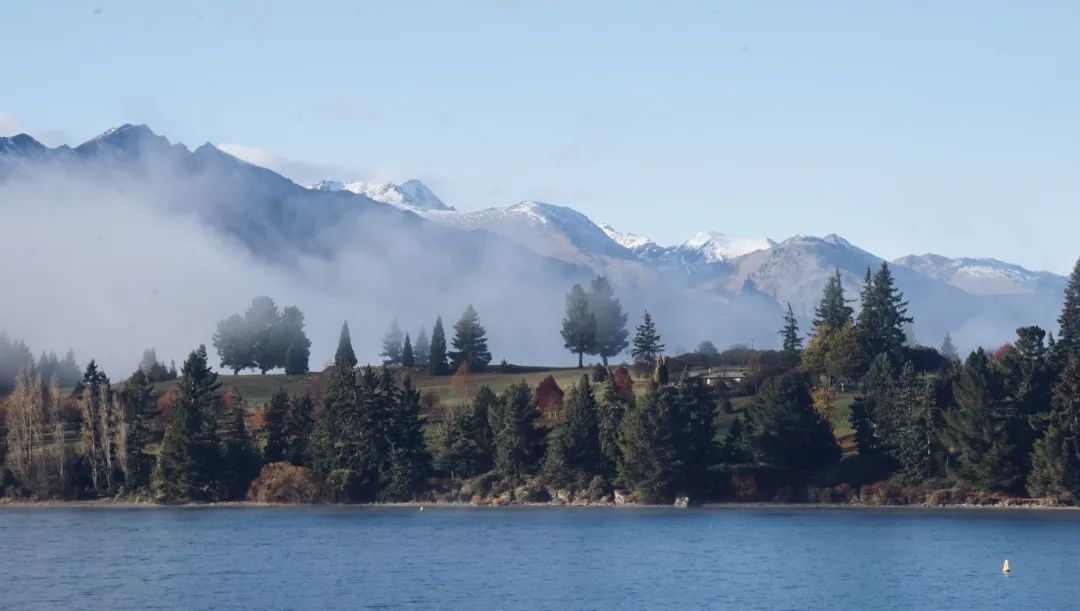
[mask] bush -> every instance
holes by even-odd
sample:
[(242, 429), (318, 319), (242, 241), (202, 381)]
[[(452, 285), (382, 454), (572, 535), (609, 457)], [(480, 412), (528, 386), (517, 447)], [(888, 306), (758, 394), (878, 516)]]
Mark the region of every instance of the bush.
[(327, 498), (326, 488), (317, 480), (309, 469), (292, 465), (287, 462), (276, 462), (264, 466), (259, 475), (251, 484), (247, 495), (250, 500), (262, 503), (296, 503), (305, 504), (325, 502)]

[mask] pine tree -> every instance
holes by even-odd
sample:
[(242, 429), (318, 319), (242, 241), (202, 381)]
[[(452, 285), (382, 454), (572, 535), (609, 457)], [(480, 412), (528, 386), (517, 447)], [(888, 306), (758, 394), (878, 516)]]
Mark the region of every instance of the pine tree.
[(642, 324), (637, 327), (635, 336), (633, 340), (633, 347), (631, 353), (632, 357), (638, 362), (651, 363), (664, 351), (664, 345), (660, 343), (661, 337), (657, 332), (650, 313), (646, 310), (644, 313)]
[(286, 423), (285, 445), (288, 451), (287, 459), (292, 465), (310, 467), (312, 463), (312, 453), (311, 442), (314, 426), (314, 403), (310, 395), (306, 394), (299, 396), (295, 396), (290, 400)]
[(1030, 495), (1037, 497), (1059, 496), (1070, 492), (1076, 488), (1075, 476), (1077, 464), (1076, 455), (1071, 452), (1063, 431), (1054, 424), (1050, 424), (1041, 438), (1034, 444), (1030, 460), (1031, 469), (1027, 479), (1027, 489)]
[(358, 362), (353, 349), (348, 325), (347, 321), (343, 323), (339, 337), (339, 341), (334, 360), (335, 365), (339, 367), (355, 368)]
[(478, 313), (470, 303), (454, 327), (455, 334), (452, 342), (453, 350), (448, 353), (451, 369), (456, 371), (462, 362), (468, 361), (470, 371), (477, 373), (482, 372), (486, 369), (492, 358), (487, 346), (486, 331), (480, 324)]
[(609, 376), (605, 383), (603, 396), (598, 408), (598, 436), (600, 448), (604, 459), (604, 475), (614, 475), (619, 459), (619, 428), (628, 407), (632, 403), (632, 399), (629, 401), (620, 394), (616, 384), (614, 376)]
[(430, 342), (425, 328), (423, 326), (417, 336), (413, 349), (415, 364), (421, 366), (427, 367), (430, 351)]
[(765, 381), (747, 414), (750, 442), (756, 459), (760, 462), (784, 468), (797, 473), (809, 473), (838, 462), (841, 453), (830, 426), (814, 409), (806, 381), (794, 374), (786, 374)]
[(151, 440), (153, 422), (158, 413), (150, 377), (140, 369), (136, 371), (125, 383), (119, 394), (119, 399), (122, 405), (117, 456), (124, 476), (125, 487), (130, 490), (141, 488), (149, 484), (152, 465), (146, 451)]
[(209, 369), (205, 346), (201, 346), (187, 357), (182, 367), (178, 384), (179, 398), (174, 408), (172, 420), (167, 427), (153, 475), (154, 494), (158, 500), (168, 502), (183, 502), (211, 497), (212, 468), (217, 451), (216, 424), (214, 420), (215, 408), (220, 403), (218, 375)]
[(441, 315), (436, 319), (431, 338), (428, 361), (428, 370), (430, 375), (445, 375), (447, 372), (447, 345)]
[(815, 318), (813, 322), (813, 331), (815, 335), (824, 327), (835, 329), (841, 328), (847, 324), (853, 324), (852, 315), (853, 311), (845, 297), (839, 268), (836, 268), (834, 275), (830, 277), (825, 286), (820, 304), (815, 310)]
[[(339, 501), (352, 501), (371, 497), (376, 469), (372, 455), (373, 433), (370, 415), (370, 391), (366, 388), (357, 387), (355, 371), (350, 366), (334, 366), (329, 373), (327, 387), (315, 416), (311, 447), (313, 469), (327, 484), (332, 499)], [(364, 376), (371, 377), (370, 369), (366, 368)]]
[(863, 394), (856, 398), (850, 409), (850, 422), (855, 431), (856, 445), (861, 456), (877, 456), (884, 451), (886, 443), (885, 438), (888, 434), (887, 425), (882, 419), (895, 409), (892, 404), (896, 383), (896, 375), (891, 361), (887, 355), (879, 355), (872, 363), (862, 385)]
[(390, 329), (384, 337), (383, 342), (383, 349), (381, 354), (384, 358), (383, 364), (401, 364), (403, 344), (403, 335), (398, 323), (397, 317), (392, 322)]
[(413, 368), (416, 364), (414, 352), (409, 334), (406, 332), (402, 346), (401, 359), (401, 363), (403, 367), (409, 368)]
[[(942, 453), (937, 433), (940, 426), (936, 392), (932, 379), (926, 375), (916, 373), (910, 360), (904, 366), (898, 379), (894, 385), (888, 403), (878, 406), (888, 408), (879, 411), (880, 426), (883, 431), (885, 452), (898, 464), (900, 476), (912, 482), (924, 481), (938, 472), (939, 458)], [(884, 353), (881, 358), (888, 359)]]
[(778, 333), (782, 338), (782, 349), (787, 353), (791, 355), (796, 354), (802, 347), (803, 340), (799, 335), (799, 331), (798, 324), (793, 312), (790, 302), (787, 303), (787, 310), (784, 319), (784, 326)]
[(941, 440), (946, 450), (952, 457), (947, 466), (948, 475), (959, 483), (983, 490), (1012, 490), (1021, 479), (1016, 458), (1016, 448), (1013, 436), (1013, 410), (1003, 402), (1003, 392), (997, 375), (992, 369), (986, 354), (981, 349), (969, 356), (953, 389), (955, 404), (952, 408), (943, 412), (942, 417), (945, 425), (940, 434)]
[(564, 441), (567, 463), (572, 471), (583, 478), (599, 474), (602, 467), (602, 453), (599, 440), (598, 417), (598, 408), (595, 396), (587, 375), (583, 375), (576, 386), (571, 388), (564, 404), (566, 415), (566, 421), (559, 430)]
[[(1058, 320), (1059, 324), (1059, 332), (1056, 344), (1062, 355), (1071, 355), (1080, 357), (1080, 259), (1078, 259), (1066, 285), (1063, 308)], [(1063, 363), (1066, 358), (1061, 358)]]
[(379, 493), (384, 500), (393, 501), (406, 501), (414, 499), (421, 486), (430, 466), (430, 459), (426, 449), (420, 413), (420, 393), (412, 384), (411, 378), (407, 376), (404, 381), (391, 410), (387, 427), (388, 435), (388, 448), (389, 478)]
[(495, 412), (492, 417), (495, 451), (495, 467), (497, 472), (505, 476), (518, 477), (534, 470), (539, 457), (541, 434), (534, 424), (539, 415), (535, 401), (527, 384), (523, 381), (513, 385), (501, 394)]
[(482, 450), (478, 442), (479, 434), (476, 427), (478, 421), (474, 408), (466, 404), (446, 409), (442, 420), (435, 428), (433, 436), (434, 440), (435, 467), (455, 479), (472, 477), (482, 472)]
[(873, 277), (871, 285), (864, 288), (864, 301), (859, 315), (857, 327), (864, 362), (868, 363), (879, 354), (885, 353), (898, 358), (906, 340), (904, 325), (913, 322), (913, 318), (907, 316), (907, 303), (903, 298), (902, 292), (895, 288), (892, 275), (886, 262), (882, 262), (880, 269)]
[(81, 397), (79, 402), (82, 419), (81, 430), (82, 446), (86, 462), (90, 472), (91, 484), (96, 493), (103, 494), (111, 488), (111, 468), (112, 463), (111, 440), (114, 431), (110, 425), (111, 397), (110, 383), (108, 377), (98, 369), (95, 361), (91, 359), (83, 375)]
[(597, 344), (597, 320), (594, 314), (590, 312), (588, 295), (580, 284), (575, 284), (566, 297), (565, 308), (565, 316), (563, 320), (561, 333), (565, 348), (578, 356), (578, 368), (583, 368), (583, 354), (595, 352)]
[(716, 430), (715, 423), (717, 402), (716, 397), (700, 378), (691, 378), (684, 372), (680, 381), (674, 403), (678, 407), (674, 418), (676, 447), (679, 454), (678, 463), (684, 466), (675, 481), (677, 489), (694, 497), (707, 495), (711, 488), (710, 470), (718, 459), (718, 449), (715, 444)]
[(246, 403), (238, 390), (234, 389), (226, 396), (221, 421), (217, 428), (219, 444), (219, 457), (213, 473), (213, 478), (217, 483), (219, 497), (228, 500), (244, 499), (252, 481), (258, 474), (261, 464), (245, 422), (245, 409)]
[(626, 413), (620, 425), (618, 473), (623, 483), (630, 488), (640, 502), (656, 502), (670, 499), (673, 495), (678, 473), (681, 469), (673, 431), (670, 387), (652, 386)]
[(620, 301), (614, 295), (614, 290), (605, 276), (597, 276), (591, 284), (588, 299), (588, 309), (596, 321), (596, 340), (592, 354), (600, 356), (604, 367), (608, 367), (608, 359), (617, 355), (627, 348), (628, 344), (627, 316), (623, 311)]
[(265, 408), (265, 434), (264, 459), (267, 464), (285, 460), (288, 452), (287, 430), (287, 424), (290, 401), (288, 395), (283, 389), (279, 388), (271, 396)]
[(959, 358), (959, 353), (953, 342), (950, 334), (946, 332), (942, 345), (941, 344), (940, 352), (943, 357), (949, 360), (955, 360)]

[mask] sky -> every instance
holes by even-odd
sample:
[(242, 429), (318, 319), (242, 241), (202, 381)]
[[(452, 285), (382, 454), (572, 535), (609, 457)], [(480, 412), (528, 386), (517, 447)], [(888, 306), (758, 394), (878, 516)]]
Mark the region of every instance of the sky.
[(954, 256), (986, 256), (1065, 274), (1080, 255), (1080, 4), (1068, 2), (525, 2), (293, 2), (38, 2), (1, 0), (0, 136), (25, 131), (51, 145), (76, 144), (122, 123), (142, 123), (193, 148), (207, 141), (305, 184), (319, 179), (401, 181), (419, 177), (450, 205), (470, 210), (533, 199), (572, 206), (597, 221), (674, 245), (707, 228), (731, 235), (774, 238), (835, 233), (884, 258), (931, 252)]

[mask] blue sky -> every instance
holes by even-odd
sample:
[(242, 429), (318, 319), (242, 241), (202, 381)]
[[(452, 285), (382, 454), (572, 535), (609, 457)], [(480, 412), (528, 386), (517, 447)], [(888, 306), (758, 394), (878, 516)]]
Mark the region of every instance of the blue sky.
[(1075, 3), (959, 2), (430, 2), (38, 2), (1, 0), (0, 134), (26, 130), (50, 144), (77, 143), (119, 123), (138, 122), (191, 146), (211, 141), (307, 182), (319, 178), (386, 180), (424, 179), (446, 202), (465, 210), (535, 199), (574, 206), (599, 222), (675, 244), (703, 229), (782, 239), (791, 235), (836, 233), (885, 258), (924, 252), (997, 258), (1065, 273), (1080, 254), (1080, 5)]

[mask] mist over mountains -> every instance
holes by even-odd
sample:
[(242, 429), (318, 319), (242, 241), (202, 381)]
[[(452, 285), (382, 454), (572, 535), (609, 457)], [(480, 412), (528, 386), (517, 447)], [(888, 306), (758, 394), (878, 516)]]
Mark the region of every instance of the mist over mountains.
[[(783, 308), (790, 302), (805, 332), (826, 278), (839, 267), (849, 296), (855, 298), (866, 267), (878, 267), (882, 259), (838, 236), (796, 236), (783, 240), (732, 237), (705, 229), (682, 244), (668, 246), (597, 223), (575, 209), (536, 201), (480, 210), (455, 210), (420, 182), (369, 184), (327, 180), (308, 187), (234, 157), (207, 143), (193, 150), (156, 134), (147, 126), (123, 125), (75, 147), (48, 148), (24, 134), (0, 140), (0, 273), (8, 298), (0, 301), (0, 327), (39, 350), (75, 348), (83, 361), (93, 356), (119, 371), (130, 370), (144, 347), (155, 346), (161, 356), (178, 359), (200, 342), (208, 344), (216, 320), (243, 308), (253, 295), (266, 294), (306, 312), (315, 369), (330, 358), (341, 321), (348, 318), (360, 359), (376, 362), (380, 338), (394, 316), (408, 332), (430, 327), (438, 313), (451, 324), (468, 302), (476, 305), (489, 332), (494, 358), (526, 363), (572, 364), (557, 332), (569, 286), (603, 273), (612, 280), (634, 325), (646, 307), (652, 312), (669, 350), (689, 350), (705, 338), (722, 347), (740, 342), (773, 348)], [(1011, 340), (1017, 325), (1036, 324), (1055, 330), (1065, 278), (991, 259), (952, 259), (927, 253), (891, 261), (898, 285), (910, 302), (916, 340), (936, 347), (948, 331), (962, 349)]]

